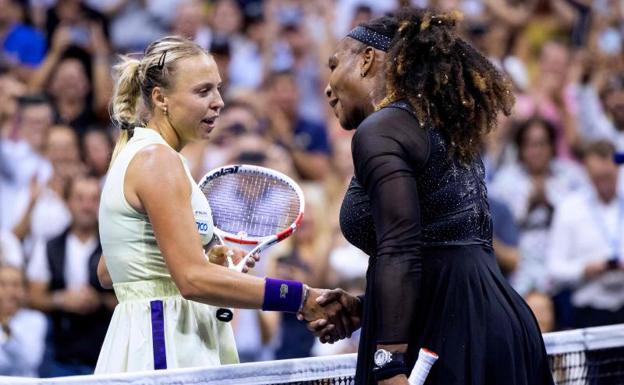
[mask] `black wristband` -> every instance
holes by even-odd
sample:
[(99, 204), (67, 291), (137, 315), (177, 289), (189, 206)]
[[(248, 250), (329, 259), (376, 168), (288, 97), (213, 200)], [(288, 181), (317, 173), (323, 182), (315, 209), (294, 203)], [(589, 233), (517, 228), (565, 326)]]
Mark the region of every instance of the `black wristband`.
[(373, 373), (376, 381), (381, 381), (402, 374), (407, 374), (407, 369), (404, 362), (395, 361), (397, 362), (391, 362), (386, 365), (382, 367), (373, 367)]

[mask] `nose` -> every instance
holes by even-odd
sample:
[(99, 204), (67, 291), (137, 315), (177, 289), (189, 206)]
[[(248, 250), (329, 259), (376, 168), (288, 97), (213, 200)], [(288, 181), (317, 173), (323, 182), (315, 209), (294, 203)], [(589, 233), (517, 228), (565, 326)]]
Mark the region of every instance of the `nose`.
[(224, 102), (220, 92), (218, 90), (214, 101), (211, 106), (211, 108), (217, 111), (220, 111), (224, 106)]
[(325, 89), (325, 94), (328, 99), (331, 99), (332, 95), (332, 90), (329, 84), (330, 83), (328, 83)]

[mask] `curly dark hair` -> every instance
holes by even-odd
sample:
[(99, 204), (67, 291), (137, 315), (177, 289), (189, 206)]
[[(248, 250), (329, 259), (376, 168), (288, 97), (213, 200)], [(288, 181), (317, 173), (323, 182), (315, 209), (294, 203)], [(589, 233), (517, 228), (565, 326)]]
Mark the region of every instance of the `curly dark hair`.
[(475, 159), (479, 152), (482, 137), (495, 126), (499, 110), (509, 116), (514, 100), (511, 83), (478, 51), (457, 35), (455, 27), (460, 18), (460, 13), (441, 13), (413, 8), (404, 8), (397, 15), (380, 17), (362, 25), (393, 39), (386, 63), (387, 95), (378, 108), (400, 99), (407, 99), (415, 110), (422, 126), (438, 128), (450, 145), (450, 156), (456, 155), (461, 162), (467, 163)]

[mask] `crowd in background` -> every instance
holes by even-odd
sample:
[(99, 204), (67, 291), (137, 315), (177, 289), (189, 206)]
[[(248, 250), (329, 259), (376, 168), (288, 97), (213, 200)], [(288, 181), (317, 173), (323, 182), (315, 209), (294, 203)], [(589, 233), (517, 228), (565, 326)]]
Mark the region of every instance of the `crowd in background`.
[[(91, 373), (116, 301), (113, 292), (100, 288), (95, 270), (100, 253), (97, 222), (99, 197), (118, 130), (110, 121), (108, 106), (113, 87), (112, 68), (121, 54), (140, 55), (149, 42), (168, 34), (184, 35), (212, 53), (224, 79), (222, 90), (226, 105), (209, 140), (188, 145), (183, 151), (196, 180), (212, 168), (234, 162), (264, 165), (285, 172), (302, 184), (306, 198), (305, 218), (296, 235), (267, 252), (253, 273), (303, 281), (315, 287), (339, 287), (358, 293), (363, 291), (367, 256), (343, 240), (337, 219), (341, 201), (353, 172), (350, 150), (352, 132), (341, 129), (325, 101), (324, 90), (329, 73), (327, 61), (337, 41), (358, 23), (397, 9), (400, 5), (433, 6), (442, 11), (457, 10), (464, 15), (460, 33), (509, 76), (515, 88), (516, 102), (512, 116), (501, 116), (499, 124), (482, 145), (494, 226), (494, 249), (501, 269), (533, 310), (543, 332), (624, 322), (624, 270), (617, 257), (624, 254), (624, 178), (612, 160), (613, 151), (624, 151), (624, 0), (611, 0), (314, 0), (0, 0), (0, 375), (51, 376)], [(242, 362), (355, 352), (358, 335), (332, 345), (320, 345), (294, 316), (247, 310), (236, 312), (233, 323)]]

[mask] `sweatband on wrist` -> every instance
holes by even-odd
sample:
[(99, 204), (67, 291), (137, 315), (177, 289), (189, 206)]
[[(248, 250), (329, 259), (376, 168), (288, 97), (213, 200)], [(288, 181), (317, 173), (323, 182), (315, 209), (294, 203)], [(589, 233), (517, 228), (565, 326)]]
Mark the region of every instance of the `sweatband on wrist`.
[(276, 311), (296, 313), (299, 309), (302, 301), (303, 287), (302, 282), (265, 278), (265, 289), (262, 310), (269, 311)]

